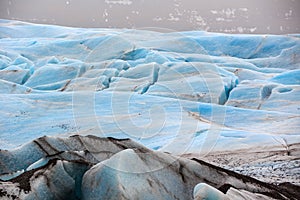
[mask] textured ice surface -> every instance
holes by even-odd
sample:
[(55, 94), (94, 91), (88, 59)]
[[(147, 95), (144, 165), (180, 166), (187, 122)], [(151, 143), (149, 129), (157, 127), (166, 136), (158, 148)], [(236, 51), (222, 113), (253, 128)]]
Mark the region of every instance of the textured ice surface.
[(284, 137), (289, 143), (299, 143), (299, 85), (300, 41), (297, 35), (278, 36), (274, 35), (231, 35), (192, 31), (175, 33), (164, 33), (142, 30), (84, 29), (30, 24), (14, 21), (1, 20), (0, 33), (0, 98), (1, 108), (0, 145), (1, 149), (11, 149), (43, 135), (54, 135), (67, 136), (73, 134), (122, 137), (129, 137), (144, 144), (148, 147), (177, 154), (257, 148), (283, 148), (273, 138), (280, 140)]
[[(300, 44), (299, 35), (233, 35), (210, 33), (199, 31), (162, 33), (148, 30), (104, 29), (88, 29), (43, 25), (37, 25), (14, 21), (0, 20), (0, 150), (9, 149), (12, 154), (2, 155), (1, 159), (5, 167), (0, 169), (10, 172), (5, 178), (16, 177), (23, 170), (38, 170), (48, 164), (47, 156), (37, 148), (37, 144), (29, 142), (44, 135), (66, 137), (76, 134), (81, 136), (90, 135), (105, 137), (129, 138), (151, 149), (178, 155), (198, 157), (208, 154), (221, 156), (223, 152), (230, 155), (241, 152), (245, 155), (249, 152), (286, 152), (287, 158), (280, 162), (280, 166), (288, 166), (288, 177), (283, 177), (282, 181), (300, 173), (297, 169), (299, 159), (300, 127), (300, 101), (299, 96)], [(233, 170), (254, 176), (259, 167), (256, 161), (240, 168), (233, 166)], [(84, 155), (85, 149), (73, 149), (63, 143), (60, 149), (65, 152), (72, 151), (74, 159)], [(51, 173), (61, 173), (61, 166), (70, 165), (63, 160), (52, 165)], [(100, 155), (101, 159), (92, 163), (112, 162), (117, 164), (122, 161), (107, 159), (112, 155)], [(276, 174), (277, 177), (284, 176), (280, 170), (271, 169), (267, 174)], [(36, 179), (36, 187), (46, 187), (44, 180)], [(247, 192), (236, 191), (232, 189), (230, 193), (247, 197)], [(120, 149), (112, 153), (125, 158), (130, 152), (117, 153)], [(265, 181), (264, 172), (260, 171), (257, 177)], [(65, 187), (74, 188), (74, 184), (70, 181)], [(299, 184), (299, 180), (292, 178), (290, 182)], [(138, 162), (139, 158), (132, 155), (133, 162)], [(106, 173), (106, 169), (100, 168), (98, 173)], [(20, 145), (25, 145), (28, 150), (24, 152)], [(198, 181), (190, 188), (191, 192), (194, 186), (203, 181)], [(270, 166), (279, 166), (271, 161)], [(41, 148), (48, 148), (43, 142)], [(260, 169), (269, 168), (267, 164)], [(106, 182), (113, 185), (117, 182)], [(71, 154), (63, 153), (66, 157)]]

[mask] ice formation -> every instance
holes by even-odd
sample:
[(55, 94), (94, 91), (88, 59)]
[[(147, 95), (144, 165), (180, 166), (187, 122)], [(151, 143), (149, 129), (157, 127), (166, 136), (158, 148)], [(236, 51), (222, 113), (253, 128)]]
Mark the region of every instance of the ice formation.
[[(199, 31), (162, 33), (152, 30), (96, 29), (71, 28), (58, 26), (33, 24), (15, 21), (0, 20), (0, 136), (1, 190), (1, 194), (20, 195), (30, 199), (32, 195), (55, 195), (48, 198), (63, 198), (61, 184), (76, 198), (83, 197), (90, 200), (94, 195), (87, 186), (94, 181), (103, 183), (105, 187), (92, 186), (107, 198), (104, 188), (113, 188), (111, 192), (125, 198), (138, 198), (142, 194), (154, 198), (153, 193), (147, 189), (152, 185), (162, 199), (177, 195), (179, 199), (193, 198), (193, 189), (199, 183), (201, 187), (195, 190), (195, 198), (207, 191), (207, 196), (223, 194), (228, 198), (238, 195), (246, 199), (256, 195), (267, 195), (263, 185), (249, 186), (234, 185), (235, 181), (221, 183), (232, 185), (220, 194), (220, 183), (193, 177), (191, 181), (187, 183), (168, 167), (162, 169), (176, 180), (167, 179), (163, 184), (170, 193), (164, 191), (159, 186), (160, 174), (145, 174), (136, 178), (137, 183), (150, 179), (134, 192), (132, 188), (136, 185), (127, 184), (129, 178), (120, 170), (116, 173), (104, 163), (124, 167), (123, 171), (134, 168), (131, 163), (137, 163), (137, 169), (158, 166), (163, 159), (169, 161), (175, 158), (178, 165), (182, 162), (191, 173), (199, 173), (199, 178), (205, 175), (200, 164), (187, 158), (200, 157), (217, 165), (273, 183), (281, 184), (288, 182), (299, 185), (300, 167), (299, 161), (300, 125), (299, 121), (300, 65), (300, 35), (237, 35), (210, 33)], [(30, 190), (24, 182), (17, 184), (21, 177), (35, 177), (30, 180)], [(152, 156), (145, 158), (137, 153), (143, 149)], [(66, 177), (66, 183), (57, 182), (57, 176)], [(285, 166), (285, 173), (272, 168)], [(101, 180), (101, 175), (113, 177), (109, 180)], [(47, 176), (54, 180), (47, 186)], [(235, 159), (232, 155), (244, 155), (239, 159)], [(102, 139), (110, 137), (118, 138), (122, 141), (110, 139)], [(87, 134), (103, 138), (85, 137)], [(78, 139), (84, 141), (83, 149)], [(276, 191), (285, 191), (286, 186)], [(176, 156), (187, 157), (178, 160)], [(43, 176), (33, 176), (42, 172)], [(266, 178), (265, 174), (270, 174), (270, 179)], [(82, 135), (78, 137), (68, 137), (74, 135)], [(110, 152), (102, 154), (101, 150)], [(187, 187), (189, 192), (183, 193)], [(281, 198), (279, 194), (273, 198)], [(252, 163), (244, 162), (251, 159)], [(87, 152), (94, 152), (93, 156)], [(144, 166), (143, 161), (149, 164)]]
[[(129, 139), (99, 138), (92, 136), (76, 136), (65, 138), (43, 137), (35, 140), (16, 150), (0, 152), (0, 160), (2, 164), (1, 174), (10, 174), (14, 171), (25, 170), (18, 176), (9, 178), (5, 181), (0, 181), (1, 198), (13, 199), (17, 198), (26, 199), (171, 199), (234, 199), (242, 197), (256, 199), (297, 199), (299, 192), (294, 193), (293, 189), (261, 182), (255, 179), (232, 172), (196, 159), (190, 159), (178, 157), (165, 153), (148, 149)], [(37, 167), (29, 167), (34, 165)]]

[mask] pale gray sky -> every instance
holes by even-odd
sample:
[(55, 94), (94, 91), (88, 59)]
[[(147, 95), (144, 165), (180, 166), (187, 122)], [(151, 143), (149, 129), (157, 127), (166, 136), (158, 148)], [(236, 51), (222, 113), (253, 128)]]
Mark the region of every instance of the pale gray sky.
[(300, 0), (0, 0), (0, 18), (21, 20), (38, 23), (43, 23), (82, 27), (136, 28), (149, 27), (158, 27), (179, 30), (205, 30), (217, 32), (246, 33), (270, 33), (275, 34), (296, 33), (300, 33)]

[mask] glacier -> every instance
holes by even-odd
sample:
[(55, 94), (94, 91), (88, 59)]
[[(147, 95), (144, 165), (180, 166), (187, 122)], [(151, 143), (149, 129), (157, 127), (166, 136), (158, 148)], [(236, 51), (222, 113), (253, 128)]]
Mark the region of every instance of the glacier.
[[(210, 33), (203, 31), (171, 32), (161, 32), (154, 30), (107, 29), (101, 28), (76, 28), (20, 22), (9, 20), (0, 20), (0, 180), (0, 192), (14, 196), (22, 193), (22, 198), (33, 198), (58, 199), (65, 198), (59, 184), (63, 184), (74, 198), (94, 199), (92, 190), (106, 198), (114, 194), (125, 199), (140, 198), (144, 195), (146, 199), (162, 198), (167, 199), (174, 195), (180, 199), (202, 198), (203, 194), (232, 199), (239, 197), (246, 199), (253, 198), (271, 198), (260, 195), (265, 195), (264, 182), (252, 187), (233, 185), (237, 182), (223, 182), (232, 185), (225, 191), (218, 191), (222, 185), (215, 180), (210, 181), (194, 178), (192, 183), (187, 183), (177, 178), (178, 174), (166, 167), (154, 174), (146, 174), (133, 178), (144, 185), (135, 191), (136, 184), (129, 184), (130, 176), (122, 171), (129, 169), (136, 169), (132, 166), (135, 162), (137, 170), (151, 168), (164, 162), (159, 157), (166, 161), (183, 162), (193, 166), (192, 172), (198, 173), (199, 167), (191, 159), (195, 158), (210, 163), (208, 167), (217, 166), (249, 176), (279, 187), (271, 190), (284, 191), (284, 183), (299, 185), (300, 167), (300, 98), (300, 34), (278, 35), (258, 35)], [(53, 180), (50, 187), (44, 177), (34, 177), (30, 183), (32, 190), (19, 188), (17, 184), (21, 177), (33, 177), (40, 170)], [(170, 174), (175, 180), (168, 179), (163, 184), (170, 193), (163, 191), (157, 180), (161, 179), (162, 173)], [(78, 144), (73, 137), (86, 138), (83, 147), (77, 149)], [(106, 155), (90, 155), (86, 152), (112, 151)], [(150, 158), (145, 158), (138, 153), (142, 149), (151, 154)], [(121, 141), (120, 150), (111, 144), (110, 140)], [(121, 170), (107, 168), (106, 163), (125, 168)], [(88, 186), (94, 182), (103, 181), (104, 187)], [(284, 192), (272, 198), (293, 198), (286, 196), (288, 192)], [(66, 177), (66, 184), (55, 181), (59, 176)], [(188, 188), (189, 193), (183, 194), (184, 188)], [(101, 180), (102, 177), (113, 177), (108, 180)], [(150, 193), (151, 184), (155, 193)], [(109, 188), (111, 193), (106, 193), (105, 188)], [(200, 173), (199, 177), (205, 176), (204, 172)], [(13, 193), (19, 189), (24, 192)], [(125, 189), (118, 186), (123, 185)]]

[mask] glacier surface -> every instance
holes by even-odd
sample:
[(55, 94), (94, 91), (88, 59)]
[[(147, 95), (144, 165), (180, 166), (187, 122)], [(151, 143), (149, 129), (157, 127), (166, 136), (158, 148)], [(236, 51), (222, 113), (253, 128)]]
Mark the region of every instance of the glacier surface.
[[(273, 141), (285, 139), (290, 144), (299, 142), (299, 82), (300, 48), (299, 35), (228, 35), (195, 31), (162, 33), (144, 30), (92, 29), (71, 28), (47, 25), (37, 25), (15, 21), (1, 20), (0, 33), (0, 75), (1, 127), (0, 144), (2, 149), (11, 149), (44, 135), (54, 135), (67, 136), (72, 134), (106, 136), (125, 138), (129, 137), (153, 149), (160, 149), (173, 153), (195, 153), (206, 151), (221, 151), (236, 149), (269, 147), (274, 148), (283, 146)], [(184, 149), (184, 152), (176, 152), (176, 149)]]
[[(45, 135), (51, 140), (56, 137), (67, 138), (74, 135), (86, 136), (111, 137), (122, 139), (130, 138), (141, 145), (137, 148), (150, 148), (159, 154), (163, 152), (188, 158), (202, 158), (217, 165), (256, 177), (263, 181), (280, 183), (285, 182), (299, 184), (300, 166), (300, 41), (300, 34), (282, 35), (239, 35), (221, 34), (198, 31), (161, 33), (154, 30), (102, 29), (73, 28), (49, 25), (41, 25), (0, 19), (0, 155), (2, 180), (15, 178), (27, 171), (36, 171), (46, 166), (51, 167), (50, 174), (61, 173), (70, 180), (66, 186), (77, 199), (81, 194), (72, 193), (78, 186), (74, 176), (82, 177), (88, 186), (96, 176), (83, 175), (91, 166), (87, 164), (70, 163), (66, 157), (54, 161), (46, 156), (31, 142)], [(124, 152), (114, 151), (113, 155), (105, 156), (93, 164), (90, 173), (105, 176), (113, 176), (118, 182), (105, 182), (109, 188), (119, 185), (126, 185), (131, 192), (134, 186), (125, 184), (127, 180), (126, 174), (112, 172), (104, 166), (106, 162), (130, 168), (123, 159), (143, 165), (139, 156), (135, 154), (135, 150), (125, 150)], [(84, 155), (84, 150), (67, 149), (65, 143), (55, 142), (63, 152), (75, 151), (77, 155), (67, 154), (74, 156)], [(239, 195), (250, 199), (249, 191), (236, 191), (237, 187), (232, 187), (227, 195)], [(195, 196), (209, 186), (201, 185), (201, 180), (189, 186), (191, 198), (194, 185), (200, 183), (200, 187), (195, 191)], [(43, 177), (32, 184), (50, 191)], [(289, 170), (284, 173), (272, 168), (279, 165)], [(114, 192), (119, 195), (128, 195), (118, 187)], [(265, 179), (264, 174), (277, 174), (276, 178)], [(211, 191), (213, 196), (219, 194), (213, 187), (203, 191)], [(89, 188), (84, 187), (79, 190), (91, 195)], [(47, 144), (43, 142), (40, 146), (47, 149)], [(236, 159), (227, 155), (243, 156)], [(66, 165), (71, 171), (63, 172)], [(137, 177), (137, 181), (141, 181), (146, 177)], [(60, 185), (54, 185), (59, 193)], [(89, 141), (88, 146), (94, 146), (93, 142)], [(15, 186), (8, 185), (12, 192)], [(160, 192), (162, 199), (167, 194)], [(157, 190), (162, 189), (153, 185)], [(153, 198), (149, 192), (149, 199)], [(14, 152), (8, 154), (1, 152)]]

